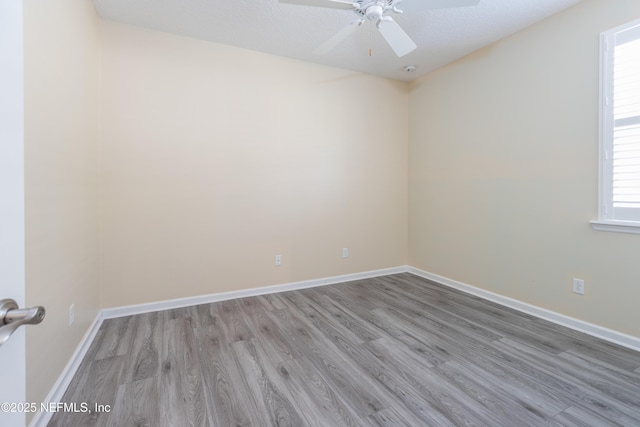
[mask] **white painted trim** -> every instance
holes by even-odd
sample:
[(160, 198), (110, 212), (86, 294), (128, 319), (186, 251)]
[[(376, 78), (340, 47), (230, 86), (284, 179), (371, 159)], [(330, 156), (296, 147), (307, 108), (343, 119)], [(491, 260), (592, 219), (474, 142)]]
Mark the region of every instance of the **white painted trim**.
[(408, 267), (408, 272), (415, 275), (448, 287), (462, 291), (516, 310), (554, 323), (634, 350), (640, 351), (640, 338), (629, 335), (600, 326), (577, 319), (546, 309), (542, 308), (507, 297), (485, 290), (442, 276), (412, 267)]
[[(25, 133), (24, 106), (24, 9), (22, 1), (0, 1), (0, 197), (0, 265), (2, 286), (0, 299), (14, 299), (20, 307), (25, 307), (25, 186), (24, 137)], [(0, 402), (25, 402), (27, 397), (26, 376), (26, 328), (22, 328), (14, 333), (9, 341), (0, 347), (0, 363), (3, 367)], [(0, 425), (25, 425), (25, 413), (0, 411)]]
[[(613, 190), (614, 180), (613, 176), (615, 140), (614, 133), (615, 128), (614, 105), (615, 81), (614, 68), (616, 44), (621, 36), (629, 39), (626, 41), (637, 40), (640, 36), (640, 18), (633, 21), (600, 33), (600, 57), (599, 94), (599, 152), (598, 221), (590, 221), (594, 230), (625, 233), (640, 234), (638, 225), (623, 224), (627, 221), (619, 221), (615, 219), (621, 213), (615, 211), (613, 204)], [(634, 212), (628, 216), (624, 215), (633, 222), (638, 214), (636, 208), (626, 208), (627, 213)]]
[(184, 307), (234, 299), (316, 287), (395, 274), (407, 272), (409, 266), (400, 266), (391, 268), (310, 280), (249, 289), (197, 296), (121, 307), (103, 309), (102, 313), (105, 320), (108, 319), (151, 312)]
[(640, 234), (640, 222), (622, 221), (605, 221), (589, 221), (593, 229), (599, 231), (603, 231), (623, 233), (636, 234)]
[[(102, 324), (104, 319), (102, 311), (99, 311), (95, 318), (78, 345), (78, 346), (47, 396), (43, 403), (56, 402), (61, 402), (64, 394), (72, 380)], [(38, 412), (30, 423), (30, 427), (43, 427), (47, 425), (53, 415), (53, 412)]]
[(608, 159), (607, 152), (612, 142), (608, 135), (612, 130), (612, 125), (608, 119), (610, 110), (613, 108), (608, 106), (606, 101), (609, 94), (607, 83), (611, 81), (609, 74), (609, 70), (613, 66), (609, 64), (611, 55), (608, 54), (608, 45), (606, 33), (601, 33), (600, 37), (599, 76), (599, 169), (598, 196), (598, 218), (603, 219), (607, 218), (612, 204), (612, 200), (610, 188), (612, 183), (608, 177), (611, 169), (612, 159)]

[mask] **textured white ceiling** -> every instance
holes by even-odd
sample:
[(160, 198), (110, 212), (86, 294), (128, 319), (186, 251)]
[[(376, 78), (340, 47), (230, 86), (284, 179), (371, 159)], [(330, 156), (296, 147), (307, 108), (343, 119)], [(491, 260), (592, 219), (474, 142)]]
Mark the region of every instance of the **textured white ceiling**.
[[(93, 0), (97, 10), (102, 18), (210, 41), (341, 68), (358, 71), (399, 80), (409, 81), (571, 6), (583, 0), (481, 0), (479, 5), (472, 7), (415, 12), (392, 16), (418, 45), (418, 49), (398, 59), (371, 23), (367, 22), (343, 43), (325, 56), (311, 53), (327, 39), (355, 19), (352, 11), (284, 4), (272, 0)], [(402, 70), (407, 65), (414, 65), (418, 68), (411, 74)], [(420, 2), (425, 0), (405, 0), (404, 4), (410, 7), (409, 2)], [(369, 56), (370, 47), (374, 55)]]

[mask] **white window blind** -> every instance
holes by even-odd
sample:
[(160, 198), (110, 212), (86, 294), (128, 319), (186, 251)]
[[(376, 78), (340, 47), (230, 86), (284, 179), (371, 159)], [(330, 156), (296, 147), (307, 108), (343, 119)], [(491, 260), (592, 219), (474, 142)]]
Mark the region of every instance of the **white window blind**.
[(640, 20), (625, 26), (603, 33), (603, 66), (601, 78), (603, 101), (601, 122), (603, 126), (602, 138), (604, 159), (601, 177), (601, 219), (617, 221), (640, 221)]

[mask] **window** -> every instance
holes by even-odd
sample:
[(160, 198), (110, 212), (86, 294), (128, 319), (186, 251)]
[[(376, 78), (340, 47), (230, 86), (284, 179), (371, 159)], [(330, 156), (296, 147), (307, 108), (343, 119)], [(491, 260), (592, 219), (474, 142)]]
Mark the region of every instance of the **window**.
[(593, 221), (594, 228), (610, 231), (632, 232), (640, 234), (640, 20), (602, 33), (601, 38), (601, 71), (600, 76), (601, 86), (600, 127), (601, 137), (600, 168), (599, 221)]

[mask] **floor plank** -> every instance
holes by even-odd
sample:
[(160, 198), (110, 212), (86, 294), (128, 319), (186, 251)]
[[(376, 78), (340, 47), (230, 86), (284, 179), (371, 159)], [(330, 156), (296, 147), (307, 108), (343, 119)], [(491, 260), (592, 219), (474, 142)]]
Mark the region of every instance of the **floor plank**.
[(56, 412), (48, 426), (437, 426), (563, 426), (640, 425), (640, 353), (624, 348), (405, 273), (303, 290), (259, 296), (106, 320), (96, 335), (62, 400), (70, 404), (102, 405), (110, 411)]
[(191, 317), (185, 317), (163, 322), (167, 333), (164, 339), (161, 354), (162, 368), (159, 374), (159, 385), (163, 392), (159, 396), (159, 406), (162, 425), (203, 426), (207, 424), (208, 417), (201, 366), (199, 358), (199, 348), (196, 340)]
[(247, 377), (245, 382), (249, 387), (265, 424), (271, 425), (292, 427), (305, 425), (304, 417), (299, 411), (299, 405), (294, 406), (292, 401), (286, 394), (278, 383), (277, 376), (274, 376), (269, 368), (268, 363), (257, 350), (255, 340), (242, 340), (234, 343), (233, 348), (237, 355), (242, 374)]
[(114, 408), (109, 414), (108, 422), (103, 426), (120, 426), (151, 427), (161, 425), (169, 425), (162, 423), (162, 413), (160, 409), (158, 400), (154, 397), (160, 395), (161, 388), (159, 386), (157, 377), (153, 377), (120, 385), (117, 390)]

